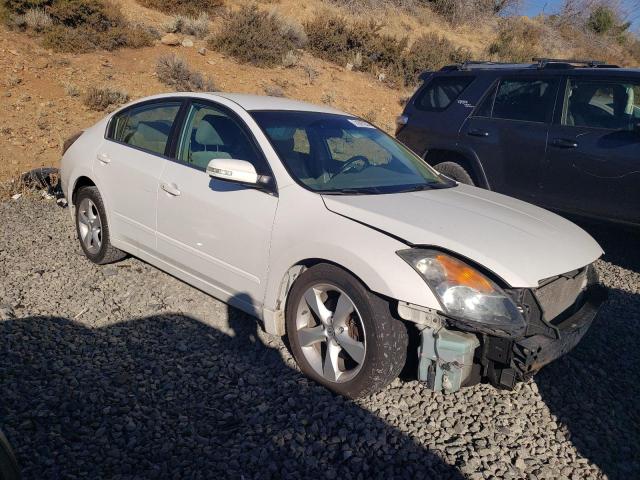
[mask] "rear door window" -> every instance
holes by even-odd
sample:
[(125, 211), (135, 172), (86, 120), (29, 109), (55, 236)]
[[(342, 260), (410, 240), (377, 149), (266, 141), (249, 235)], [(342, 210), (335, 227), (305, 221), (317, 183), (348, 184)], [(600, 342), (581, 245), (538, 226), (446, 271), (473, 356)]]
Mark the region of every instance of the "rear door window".
[(417, 108), (424, 111), (440, 111), (444, 110), (450, 106), (472, 82), (474, 78), (469, 76), (462, 77), (437, 77), (431, 80), (418, 96), (414, 103)]
[(492, 114), (493, 118), (543, 123), (551, 121), (554, 107), (558, 81), (557, 79), (503, 79), (500, 84), (496, 93)]
[(621, 79), (602, 80), (584, 79), (569, 79), (562, 123), (568, 126), (585, 127), (618, 130), (633, 130), (640, 121), (640, 80), (632, 81)]
[(107, 138), (154, 154), (164, 155), (173, 125), (182, 103), (176, 100), (175, 102), (166, 102), (146, 104), (128, 109), (115, 115), (111, 121)]

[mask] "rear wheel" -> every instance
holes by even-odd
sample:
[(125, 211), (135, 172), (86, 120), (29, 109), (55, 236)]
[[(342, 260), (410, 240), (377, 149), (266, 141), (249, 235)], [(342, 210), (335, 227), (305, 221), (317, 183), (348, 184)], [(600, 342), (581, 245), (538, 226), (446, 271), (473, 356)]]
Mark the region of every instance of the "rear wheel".
[(115, 262), (124, 258), (126, 253), (112, 246), (110, 242), (109, 229), (103, 201), (96, 186), (81, 187), (76, 196), (76, 226), (78, 238), (85, 256), (91, 261), (97, 264), (105, 264)]
[(437, 171), (446, 176), (460, 183), (474, 186), (475, 184), (472, 177), (468, 171), (463, 166), (458, 163), (454, 162), (443, 162), (438, 164), (434, 167)]
[(286, 315), (287, 333), (293, 355), (301, 369), (307, 376), (338, 393), (353, 398), (370, 394), (383, 388), (396, 378), (405, 364), (408, 338), (406, 327), (402, 322), (392, 317), (388, 302), (367, 290), (360, 281), (341, 269), (332, 265), (320, 264), (304, 272), (293, 285), (287, 302)]

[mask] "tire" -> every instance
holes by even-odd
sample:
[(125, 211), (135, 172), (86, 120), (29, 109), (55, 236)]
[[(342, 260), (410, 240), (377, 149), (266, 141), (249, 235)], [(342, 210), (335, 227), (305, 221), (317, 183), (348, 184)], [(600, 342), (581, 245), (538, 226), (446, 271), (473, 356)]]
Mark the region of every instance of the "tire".
[(0, 480), (18, 480), (21, 478), (16, 458), (10, 445), (4, 434), (0, 430)]
[(455, 162), (448, 162), (450, 161), (437, 164), (434, 168), (440, 173), (460, 183), (475, 186), (475, 183), (472, 178), (468, 171), (461, 165)]
[[(408, 335), (406, 326), (391, 315), (389, 302), (371, 292), (357, 279), (343, 270), (330, 264), (319, 264), (303, 272), (293, 285), (288, 297), (285, 315), (287, 335), (293, 356), (304, 374), (336, 393), (352, 398), (369, 395), (382, 389), (394, 380), (399, 374), (406, 362)], [(328, 311), (331, 315), (326, 322), (321, 319)], [(346, 306), (349, 301), (352, 307), (351, 314), (340, 314), (351, 311)]]
[(118, 261), (126, 257), (126, 253), (112, 246), (110, 242), (109, 229), (103, 201), (97, 187), (93, 186), (89, 186), (80, 188), (76, 196), (76, 229), (79, 242), (85, 255), (91, 262), (102, 265)]

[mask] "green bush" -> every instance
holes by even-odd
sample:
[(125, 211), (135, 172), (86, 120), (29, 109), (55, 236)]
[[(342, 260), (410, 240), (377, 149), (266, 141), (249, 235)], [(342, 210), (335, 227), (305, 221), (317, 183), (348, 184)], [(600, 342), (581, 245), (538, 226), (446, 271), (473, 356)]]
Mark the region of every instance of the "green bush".
[(587, 28), (599, 35), (603, 35), (611, 32), (617, 25), (617, 19), (614, 11), (606, 6), (600, 5), (595, 7), (590, 14), (586, 24)]
[(298, 32), (282, 19), (279, 15), (262, 11), (254, 4), (242, 6), (239, 10), (231, 13), (218, 34), (210, 39), (209, 44), (210, 48), (229, 54), (241, 62), (249, 63), (259, 66), (272, 66), (282, 63), (283, 59), (288, 52), (300, 46), (300, 37)]
[(188, 15), (194, 17), (202, 13), (209, 13), (224, 4), (223, 0), (137, 0), (141, 5), (167, 13), (175, 15), (176, 14)]

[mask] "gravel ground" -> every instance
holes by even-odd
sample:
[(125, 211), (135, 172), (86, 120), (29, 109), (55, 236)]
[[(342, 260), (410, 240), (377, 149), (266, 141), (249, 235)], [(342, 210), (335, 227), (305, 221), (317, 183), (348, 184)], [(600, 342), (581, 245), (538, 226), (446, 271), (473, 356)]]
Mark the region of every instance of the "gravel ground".
[(82, 256), (68, 212), (47, 201), (25, 199), (0, 204), (0, 315), (0, 397), (0, 425), (14, 445), (26, 479), (69, 478), (298, 478), (307, 473), (322, 478), (596, 478), (640, 478), (640, 391), (638, 384), (640, 353), (636, 340), (640, 316), (640, 254), (637, 234), (602, 227), (590, 229), (608, 252), (598, 266), (603, 282), (610, 288), (610, 299), (590, 332), (572, 353), (548, 366), (532, 381), (506, 393), (481, 384), (447, 396), (428, 392), (419, 381), (396, 381), (377, 396), (354, 402), (340, 398), (306, 380), (298, 371), (281, 339), (264, 335), (251, 318), (134, 258), (106, 267), (93, 266)]

